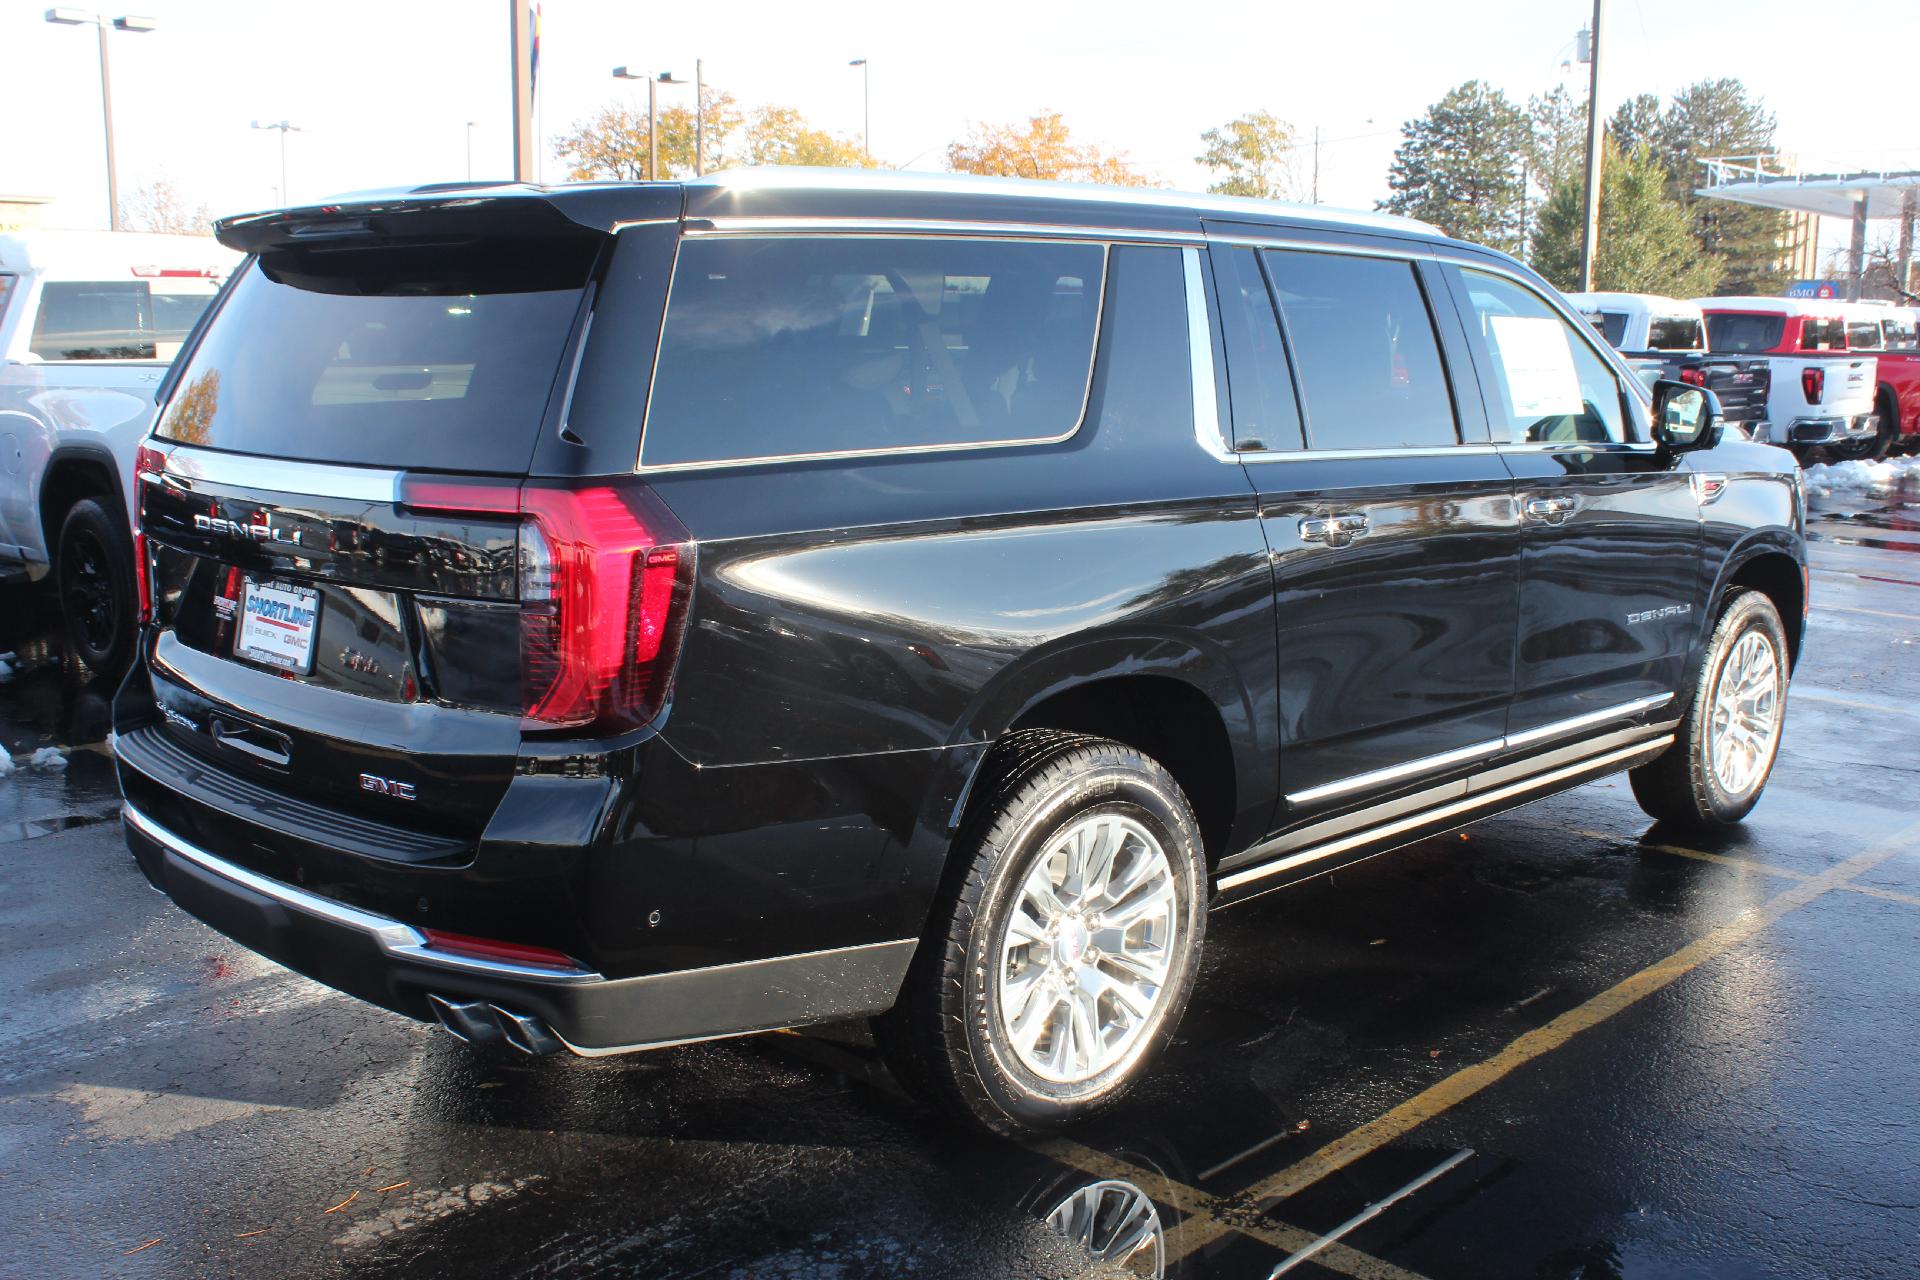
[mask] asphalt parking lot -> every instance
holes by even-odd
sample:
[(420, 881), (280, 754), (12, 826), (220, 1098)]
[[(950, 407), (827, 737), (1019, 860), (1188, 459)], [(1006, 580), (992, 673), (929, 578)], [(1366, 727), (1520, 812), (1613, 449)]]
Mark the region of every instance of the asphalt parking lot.
[[(150, 892), (122, 846), (106, 734), (106, 696), (65, 662), (37, 594), (14, 592), (0, 609), (0, 737), (15, 763), (0, 790), (0, 1274), (27, 1276), (343, 1276), (1004, 1277), (1149, 1274), (1259, 1278), (1373, 1204), (1378, 1213), (1285, 1274), (1379, 1278), (1913, 1277), (1920, 1236), (1920, 555), (1920, 485), (1816, 501), (1812, 617), (1775, 779), (1743, 830), (1709, 844), (1650, 827), (1618, 778), (1216, 915), (1202, 978), (1177, 1044), (1134, 1099), (1094, 1129), (1024, 1146), (957, 1134), (899, 1095), (856, 1035), (767, 1036), (597, 1061), (473, 1055), (442, 1032), (361, 1005), (252, 957)], [(1095, 1244), (1138, 1239), (1130, 1257), (1100, 1262), (1058, 1229), (1092, 1206)]]

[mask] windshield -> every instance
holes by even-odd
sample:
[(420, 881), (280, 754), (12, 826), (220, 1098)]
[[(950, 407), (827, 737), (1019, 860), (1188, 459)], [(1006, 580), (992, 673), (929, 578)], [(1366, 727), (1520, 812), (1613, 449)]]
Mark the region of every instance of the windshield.
[(1722, 353), (1755, 353), (1771, 351), (1780, 344), (1784, 330), (1784, 316), (1759, 313), (1728, 313), (1709, 314), (1706, 319), (1710, 350)]
[(572, 246), (549, 253), (523, 244), (507, 268), (499, 251), (415, 249), (355, 253), (317, 266), (298, 261), (249, 263), (181, 374), (155, 434), (178, 442), (298, 460), (483, 471), (523, 471), (532, 453), (584, 285), (588, 259)]

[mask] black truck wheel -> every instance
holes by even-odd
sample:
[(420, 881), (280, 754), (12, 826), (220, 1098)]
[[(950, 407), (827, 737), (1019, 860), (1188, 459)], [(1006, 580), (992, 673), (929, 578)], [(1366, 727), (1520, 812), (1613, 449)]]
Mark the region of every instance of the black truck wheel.
[(124, 673), (132, 659), (135, 641), (137, 606), (132, 539), (116, 508), (95, 499), (81, 499), (68, 512), (60, 528), (55, 560), (55, 577), (61, 612), (69, 641), (82, 661), (98, 676), (113, 680)]

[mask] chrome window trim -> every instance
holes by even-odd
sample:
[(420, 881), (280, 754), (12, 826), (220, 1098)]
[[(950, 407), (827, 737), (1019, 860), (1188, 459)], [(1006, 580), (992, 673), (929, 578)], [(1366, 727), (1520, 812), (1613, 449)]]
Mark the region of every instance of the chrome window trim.
[(1220, 420), (1211, 321), (1206, 299), (1206, 283), (1197, 246), (1182, 249), (1194, 430), (1195, 436), (1203, 451), (1218, 461), (1236, 462), (1237, 456), (1228, 445), (1224, 425)]
[(1281, 858), (1218, 878), (1216, 889), (1223, 891), (1406, 832), (1515, 799), (1585, 773), (1672, 745), (1675, 736), (1667, 734), (1587, 757), (1545, 773), (1533, 775), (1492, 790), (1475, 793), (1471, 790), (1461, 799), (1384, 824), (1367, 828)]
[(312, 462), (227, 452), (174, 442), (152, 435), (145, 443), (164, 456), (164, 470), (158, 478), (149, 473), (142, 479), (191, 489), (195, 482), (281, 494), (378, 503), (398, 502), (402, 472), (397, 470)]
[(169, 852), (207, 872), (289, 908), (370, 936), (384, 954), (436, 967), (554, 985), (597, 983), (607, 981), (601, 974), (585, 969), (564, 969), (458, 956), (428, 948), (426, 935), (411, 925), (376, 913), (355, 908), (251, 871), (189, 842), (153, 820), (129, 802), (123, 802), (122, 817), (126, 824)]
[[(681, 245), (677, 243), (648, 386), (648, 394), (635, 470), (638, 475), (651, 475), (804, 462), (816, 462), (923, 455), (1059, 444), (1075, 438), (1085, 426), (1092, 397), (1094, 373), (1102, 337), (1113, 244), (1099, 241), (1101, 253), (1098, 293), (1080, 411), (1070, 428), (1058, 435), (1004, 440), (903, 446), (875, 449), (795, 453), (728, 459), (651, 465), (644, 462), (645, 445), (656, 401), (654, 396), (671, 305), (673, 281), (679, 266)], [(917, 235), (881, 235), (835, 232), (836, 239), (923, 238)], [(1055, 235), (1017, 237), (1029, 241), (1079, 244), (1084, 242)], [(806, 238), (772, 231), (761, 238), (776, 239)], [(967, 239), (995, 239), (990, 236), (961, 236)]]
[(1638, 698), (1520, 732), (1350, 776), (1284, 796), (1288, 806), (1303, 806), (1396, 781), (1423, 776), (1506, 751), (1557, 739), (1666, 705), (1675, 697), (1671, 692)]
[(1413, 446), (1402, 448), (1375, 448), (1250, 451), (1235, 455), (1235, 460), (1248, 463), (1300, 462), (1319, 460), (1346, 460), (1417, 457), (1439, 457), (1485, 455), (1498, 452), (1495, 446), (1482, 442), (1468, 442), (1450, 446)]

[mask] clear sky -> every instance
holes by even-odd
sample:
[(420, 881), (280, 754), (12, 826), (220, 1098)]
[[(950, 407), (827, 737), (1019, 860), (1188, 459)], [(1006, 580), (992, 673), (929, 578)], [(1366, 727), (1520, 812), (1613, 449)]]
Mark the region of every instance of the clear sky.
[[(645, 102), (645, 88), (609, 78), (616, 62), (691, 78), (695, 61), (745, 105), (789, 103), (832, 132), (860, 132), (861, 73), (848, 59), (871, 59), (874, 152), (890, 165), (939, 169), (945, 146), (975, 121), (1003, 121), (1053, 107), (1081, 139), (1127, 153), (1139, 168), (1180, 188), (1204, 187), (1198, 134), (1245, 111), (1266, 108), (1310, 136), (1321, 125), (1321, 199), (1362, 208), (1382, 197), (1399, 128), (1460, 80), (1484, 78), (1519, 100), (1562, 82), (1584, 95), (1585, 67), (1562, 68), (1591, 9), (1585, 0), (1375, 1), (1363, 4), (1223, 3), (1201, 6), (1016, 3), (645, 4), (615, 0), (545, 0), (540, 87), (542, 131), (550, 137), (606, 101)], [(338, 0), (315, 6), (264, 0), (128, 0), (160, 24), (152, 34), (111, 33), (121, 191), (162, 175), (219, 215), (274, 204), (281, 136), (248, 125), (287, 118), (303, 129), (288, 139), (289, 194), (297, 201), (370, 186), (465, 178), (470, 119), (475, 177), (510, 173), (507, 0)], [(1813, 167), (1920, 167), (1920, 4), (1907, 0), (1608, 1), (1602, 109), (1640, 91), (1665, 95), (1702, 77), (1739, 76), (1780, 117), (1779, 144)], [(106, 218), (97, 54), (92, 28), (48, 25), (34, 0), (1, 4), (0, 193), (54, 196), (47, 225), (103, 226)], [(545, 146), (545, 177), (565, 177)], [(1844, 242), (1844, 227), (1828, 227), (1823, 245)]]

